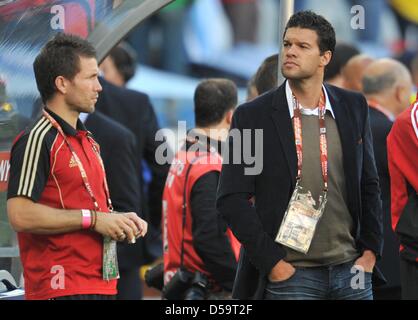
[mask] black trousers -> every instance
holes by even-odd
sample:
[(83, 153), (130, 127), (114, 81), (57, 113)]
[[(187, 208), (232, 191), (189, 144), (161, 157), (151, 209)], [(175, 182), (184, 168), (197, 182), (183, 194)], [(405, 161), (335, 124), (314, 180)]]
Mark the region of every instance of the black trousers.
[(400, 262), (400, 266), (402, 294), (402, 300), (418, 300), (418, 263), (407, 260), (401, 257)]
[(373, 296), (374, 300), (401, 300), (401, 289), (400, 285), (395, 287), (391, 287), (387, 288), (385, 287), (381, 288), (377, 287), (378, 288), (373, 288)]
[(139, 274), (139, 267), (135, 267), (131, 269), (120, 269), (120, 278), (118, 281), (117, 286), (118, 292), (117, 296), (117, 300), (141, 300), (143, 296), (143, 290), (142, 285)]

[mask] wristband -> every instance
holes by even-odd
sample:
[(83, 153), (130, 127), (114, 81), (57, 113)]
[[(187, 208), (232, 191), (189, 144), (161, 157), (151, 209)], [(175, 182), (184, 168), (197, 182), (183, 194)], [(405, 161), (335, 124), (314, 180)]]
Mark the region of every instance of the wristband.
[(90, 210), (92, 214), (92, 222), (90, 228), (92, 230), (94, 230), (96, 225), (97, 219), (97, 212), (94, 210)]
[(82, 229), (89, 229), (92, 223), (92, 218), (91, 211), (86, 209), (82, 209), (81, 211), (82, 215)]

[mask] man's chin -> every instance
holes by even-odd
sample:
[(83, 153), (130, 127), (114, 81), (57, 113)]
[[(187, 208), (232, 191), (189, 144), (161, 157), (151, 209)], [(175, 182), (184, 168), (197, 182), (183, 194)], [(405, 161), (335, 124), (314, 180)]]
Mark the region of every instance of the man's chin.
[(294, 72), (287, 70), (283, 68), (281, 69), (283, 77), (289, 80), (300, 80), (305, 78), (305, 75), (304, 75), (299, 72)]
[(282, 73), (284, 77), (285, 78), (289, 80), (297, 80), (304, 79), (302, 78), (304, 77), (299, 74), (297, 74), (289, 72), (284, 72)]
[(77, 112), (78, 111), (80, 113), (89, 113), (89, 114), (94, 112), (95, 111), (95, 107), (93, 104), (92, 106), (86, 107), (80, 108), (82, 107), (78, 108)]

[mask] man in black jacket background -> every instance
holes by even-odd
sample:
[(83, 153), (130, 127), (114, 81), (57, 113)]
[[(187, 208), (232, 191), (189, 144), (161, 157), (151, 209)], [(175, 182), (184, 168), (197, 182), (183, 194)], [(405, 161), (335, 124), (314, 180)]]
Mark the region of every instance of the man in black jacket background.
[[(138, 200), (141, 209), (140, 214), (149, 224), (148, 234), (143, 242), (138, 242), (125, 248), (123, 255), (125, 255), (126, 267), (137, 270), (141, 266), (151, 262), (162, 255), (161, 232), (160, 222), (161, 218), (161, 199), (166, 177), (168, 172), (169, 164), (161, 165), (156, 162), (155, 155), (155, 151), (162, 142), (155, 140), (155, 135), (159, 128), (157, 119), (149, 98), (146, 94), (114, 85), (101, 78), (100, 82), (103, 88), (96, 104), (96, 109), (124, 126), (134, 134), (136, 142), (135, 153), (136, 162), (135, 167), (141, 190)], [(152, 179), (148, 188), (148, 192), (146, 195), (143, 173), (143, 161), (145, 161), (151, 173)]]
[[(138, 178), (136, 174), (135, 143), (135, 138), (132, 132), (131, 132), (120, 124), (96, 110), (93, 114), (81, 114), (79, 119), (84, 122), (86, 127), (93, 135), (100, 146), (100, 150), (107, 176), (110, 194), (115, 211), (125, 212), (125, 210), (136, 212), (141, 216), (141, 196)], [(132, 268), (129, 255), (133, 248), (138, 246), (135, 244), (130, 244), (126, 242), (122, 242), (117, 245), (118, 258), (118, 262), (120, 270), (120, 278), (117, 285), (118, 292), (117, 299), (124, 300), (137, 300), (142, 298), (142, 287), (138, 272), (138, 268)], [(143, 243), (142, 238), (139, 243)]]
[(381, 287), (374, 288), (374, 293), (375, 299), (401, 299), (400, 276), (399, 242), (392, 228), (391, 215), (391, 204), (390, 179), (388, 165), (387, 146), (386, 139), (392, 127), (394, 119), (409, 106), (409, 97), (412, 90), (412, 79), (408, 70), (404, 65), (397, 61), (392, 59), (380, 59), (371, 63), (366, 69), (362, 80), (363, 92), (369, 104), (370, 123), (373, 139), (374, 152), (381, 190), (381, 195), (383, 214), (384, 243), (382, 259), (376, 263), (381, 269), (387, 280), (387, 283)]

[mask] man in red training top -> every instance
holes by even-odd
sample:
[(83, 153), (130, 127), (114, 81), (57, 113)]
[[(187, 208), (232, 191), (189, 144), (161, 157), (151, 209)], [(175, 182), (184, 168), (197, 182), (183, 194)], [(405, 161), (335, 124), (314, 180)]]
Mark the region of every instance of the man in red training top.
[(417, 194), (418, 190), (418, 100), (397, 118), (387, 139), (388, 153), (388, 160), (391, 183), (391, 200), (392, 226), (398, 235), (401, 244), (400, 249), (401, 263), (400, 267), (401, 277), (402, 299), (418, 299), (418, 228), (416, 227), (418, 220), (418, 198)]

